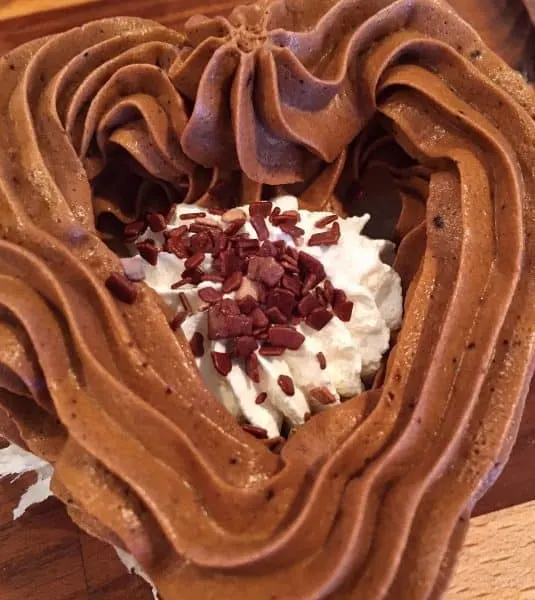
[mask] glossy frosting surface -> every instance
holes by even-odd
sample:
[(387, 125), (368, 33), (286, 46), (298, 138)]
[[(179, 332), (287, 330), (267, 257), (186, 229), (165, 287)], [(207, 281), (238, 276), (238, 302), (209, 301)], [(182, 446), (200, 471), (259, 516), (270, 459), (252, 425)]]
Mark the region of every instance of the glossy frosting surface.
[[(421, 599), (441, 596), (475, 502), (501, 470), (513, 442), (532, 371), (534, 314), (535, 98), (532, 88), (484, 45), (479, 36), (444, 3), (434, 0), (275, 0), (237, 9), (228, 20), (193, 17), (182, 35), (146, 21), (122, 18), (101, 22), (23, 46), (0, 60), (0, 403), (6, 415), (1, 430), (17, 431), (32, 451), (55, 464), (55, 493), (66, 502), (73, 518), (93, 534), (124, 547), (147, 568), (165, 600), (244, 597), (259, 600), (343, 598)], [(333, 209), (352, 214), (374, 198), (393, 238), (401, 241), (396, 265), (406, 291), (405, 320), (386, 368), (374, 389), (315, 417), (290, 438), (278, 455), (246, 433), (209, 393), (199, 377), (186, 340), (170, 331), (165, 307), (148, 287), (138, 284), (138, 300), (130, 306), (115, 299), (103, 285), (112, 272), (121, 271), (120, 259), (101, 241), (94, 222), (109, 235), (151, 206), (182, 199), (207, 205), (255, 200), (276, 191), (295, 192), (304, 208)], [(379, 185), (378, 171), (393, 185), (375, 197), (364, 184)]]

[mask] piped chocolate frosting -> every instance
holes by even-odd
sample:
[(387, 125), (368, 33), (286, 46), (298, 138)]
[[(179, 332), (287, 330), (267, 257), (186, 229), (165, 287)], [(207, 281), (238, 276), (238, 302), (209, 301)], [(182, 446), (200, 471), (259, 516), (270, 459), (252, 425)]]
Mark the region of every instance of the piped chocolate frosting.
[[(475, 502), (500, 472), (513, 442), (533, 368), (535, 175), (535, 94), (520, 75), (509, 68), (447, 4), (435, 0), (275, 0), (237, 9), (229, 19), (192, 18), (183, 36), (151, 22), (125, 18), (105, 21), (27, 44), (1, 59), (0, 115), (0, 400), (8, 432), (14, 422), (29, 449), (55, 464), (55, 493), (65, 502), (72, 517), (94, 535), (128, 549), (150, 573), (164, 599), (384, 598), (396, 600), (439, 597), (444, 589)], [(145, 284), (136, 283), (136, 300), (129, 305), (112, 295), (104, 283), (123, 268), (96, 228), (111, 213), (105, 235), (115, 235), (156, 202), (166, 209), (176, 200), (236, 204), (285, 190), (297, 193), (304, 208), (334, 207), (349, 214), (373, 200), (372, 167), (389, 176), (396, 211), (384, 200), (392, 234), (400, 243), (396, 265), (406, 288), (406, 316), (385, 370), (374, 389), (313, 418), (287, 441), (279, 454), (243, 430), (209, 393), (198, 375), (188, 343), (168, 326), (172, 317)]]

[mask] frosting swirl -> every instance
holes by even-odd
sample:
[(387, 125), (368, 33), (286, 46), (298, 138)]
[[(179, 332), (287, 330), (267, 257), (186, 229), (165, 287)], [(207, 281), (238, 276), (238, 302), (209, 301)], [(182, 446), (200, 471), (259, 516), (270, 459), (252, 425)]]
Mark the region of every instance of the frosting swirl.
[[(147, 568), (164, 598), (388, 598), (432, 598), (440, 595), (461, 542), (471, 508), (502, 467), (513, 441), (532, 369), (535, 194), (534, 91), (489, 50), (452, 9), (437, 0), (277, 1), (237, 10), (229, 20), (193, 19), (186, 28), (187, 38), (149, 22), (130, 19), (108, 20), (25, 45), (2, 59), (0, 189), (0, 402), (30, 449), (55, 463), (55, 491), (70, 507), (71, 515), (92, 533), (127, 548)], [(279, 456), (246, 434), (211, 396), (200, 379), (185, 340), (169, 330), (165, 308), (145, 285), (137, 285), (137, 302), (126, 304), (110, 296), (104, 284), (121, 263), (96, 235), (94, 200), (89, 182), (117, 164), (176, 194), (206, 202), (211, 183), (222, 177), (249, 199), (263, 192), (261, 184), (287, 186), (299, 181), (302, 206), (320, 206), (336, 197), (351, 211), (354, 166), (385, 162), (380, 143), (358, 139), (348, 153), (346, 147), (364, 128), (380, 126), (386, 146), (395, 139), (401, 164), (388, 163), (395, 187), (410, 219), (394, 233), (402, 239), (397, 262), (407, 293), (404, 323), (384, 373), (375, 389), (315, 417), (289, 439)]]

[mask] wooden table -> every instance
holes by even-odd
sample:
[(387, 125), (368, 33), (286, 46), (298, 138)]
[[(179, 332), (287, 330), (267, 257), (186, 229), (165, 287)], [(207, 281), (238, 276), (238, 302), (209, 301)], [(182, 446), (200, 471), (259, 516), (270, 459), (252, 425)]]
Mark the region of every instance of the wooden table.
[[(58, 501), (50, 500), (35, 509), (17, 523), (11, 521), (11, 510), (31, 475), (12, 484), (0, 483), (0, 600), (149, 600), (152, 596), (147, 585), (137, 578), (127, 574), (111, 549), (80, 532), (68, 519)], [(458, 567), (447, 600), (535, 600), (535, 385), (529, 397), (519, 437), (510, 462), (497, 484), (478, 505)], [(91, 19), (120, 14), (136, 15), (156, 19), (169, 25), (176, 25), (195, 12), (211, 13), (225, 11), (235, 3), (231, 0), (0, 0), (0, 53), (34, 37), (66, 29)]]

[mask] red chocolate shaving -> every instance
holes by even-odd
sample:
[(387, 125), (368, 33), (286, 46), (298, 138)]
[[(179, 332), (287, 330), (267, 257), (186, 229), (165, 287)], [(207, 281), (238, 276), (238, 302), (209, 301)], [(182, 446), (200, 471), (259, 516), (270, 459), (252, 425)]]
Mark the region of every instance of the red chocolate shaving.
[(198, 293), (200, 299), (204, 302), (211, 304), (218, 302), (222, 299), (222, 292), (212, 287), (207, 287), (199, 290)]
[(324, 228), (328, 226), (338, 219), (338, 216), (333, 214), (334, 215), (329, 215), (324, 217), (316, 222), (315, 225), (316, 228)]
[(279, 346), (293, 350), (297, 350), (301, 347), (305, 340), (305, 336), (290, 326), (272, 325), (268, 331), (268, 341), (274, 346)]
[(243, 279), (243, 274), (240, 272), (235, 272), (226, 279), (223, 284), (222, 290), (224, 294), (230, 293), (239, 289), (242, 283)]
[(263, 428), (248, 424), (245, 424), (241, 426), (243, 430), (258, 439), (268, 439), (268, 431)]
[(325, 232), (315, 234), (311, 236), (308, 242), (308, 246), (328, 246), (335, 245), (339, 242), (341, 234), (340, 227), (337, 221), (333, 224), (331, 229)]
[(326, 387), (322, 387), (312, 389), (309, 393), (312, 398), (318, 402), (324, 405), (330, 405), (336, 403), (337, 399)]
[(321, 262), (317, 259), (311, 255), (305, 252), (299, 252), (298, 263), (301, 269), (307, 274), (315, 274), (319, 283), (325, 279), (326, 275), (325, 270)]
[(260, 382), (260, 369), (259, 362), (258, 358), (255, 353), (253, 353), (247, 357), (246, 362), (246, 367), (245, 369), (248, 376), (253, 382), (258, 383)]
[(318, 360), (320, 367), (321, 370), (325, 370), (327, 367), (327, 361), (325, 355), (322, 353), (324, 352), (319, 352), (316, 356)]
[(294, 294), (288, 290), (280, 288), (270, 292), (267, 298), (267, 305), (269, 308), (276, 306), (288, 319), (292, 314), (294, 309), (297, 304), (296, 299)]
[(250, 213), (251, 219), (256, 216), (259, 216), (265, 218), (269, 217), (271, 215), (273, 206), (272, 202), (264, 201), (254, 202), (250, 205)]
[(235, 254), (232, 250), (226, 250), (220, 253), (218, 267), (219, 265), (219, 270), (224, 277), (229, 277), (233, 272), (241, 271), (242, 263), (243, 263), (242, 259)]
[(274, 306), (265, 311), (265, 314), (271, 323), (278, 324), (286, 324), (288, 320), (278, 307)]
[(186, 294), (182, 292), (180, 293), (179, 294), (179, 299), (184, 309), (189, 315), (193, 313), (193, 310), (188, 298)]
[(301, 237), (306, 233), (303, 229), (294, 225), (290, 223), (282, 223), (279, 228), (285, 233), (289, 235), (293, 238), (297, 238)]
[(193, 281), (191, 282), (195, 285), (198, 285), (202, 280), (203, 271), (197, 268), (194, 269), (185, 269), (182, 273), (182, 278), (189, 278)]
[(213, 248), (213, 242), (211, 236), (209, 232), (204, 230), (198, 233), (197, 233), (190, 238), (189, 242), (190, 248), (193, 253), (200, 251), (201, 252), (210, 252)]
[(220, 216), (224, 215), (226, 211), (224, 209), (216, 208), (210, 208), (208, 212), (212, 215)]
[(189, 285), (193, 283), (193, 279), (190, 277), (186, 277), (188, 278), (183, 278), (175, 283), (171, 285), (171, 289), (174, 290), (178, 289), (185, 286), (185, 285)]
[(295, 393), (295, 389), (293, 380), (291, 377), (284, 375), (280, 375), (277, 380), (277, 382), (282, 391), (288, 396), (293, 396)]
[(242, 357), (247, 357), (258, 349), (258, 342), (254, 337), (250, 336), (241, 336), (236, 339), (235, 348), (235, 352), (237, 356)]
[(194, 212), (190, 213), (184, 213), (179, 216), (180, 220), (193, 220), (198, 218), (202, 218), (206, 217), (206, 213), (204, 212)]
[(208, 336), (210, 340), (216, 340), (241, 336), (247, 336), (252, 334), (252, 319), (246, 315), (242, 315), (236, 302), (230, 299), (224, 299), (220, 302), (211, 306), (208, 312)]
[(283, 288), (288, 290), (294, 294), (295, 296), (299, 296), (301, 293), (301, 282), (299, 277), (286, 274), (282, 277), (281, 284)]
[(269, 239), (269, 231), (266, 224), (264, 217), (259, 215), (251, 217), (251, 223), (257, 234), (259, 241), (265, 241)]
[(251, 312), (251, 316), (253, 321), (253, 328), (256, 330), (262, 330), (268, 327), (270, 322), (269, 316), (260, 308), (258, 307)]
[(267, 357), (275, 357), (280, 356), (284, 354), (286, 350), (286, 348), (282, 346), (276, 346), (264, 345), (259, 351), (260, 355)]
[(154, 240), (146, 240), (135, 245), (141, 257), (151, 265), (156, 266), (158, 261), (159, 251), (155, 244)]
[(305, 317), (309, 315), (312, 311), (318, 308), (322, 308), (316, 296), (312, 293), (308, 293), (307, 295), (302, 298), (298, 305), (297, 309), (300, 314)]
[(193, 354), (196, 358), (200, 358), (204, 356), (205, 351), (204, 344), (204, 336), (199, 332), (195, 332), (190, 342), (190, 347)]
[(317, 308), (310, 313), (306, 318), (306, 322), (309, 326), (318, 331), (322, 329), (330, 322), (334, 315), (329, 311), (325, 308)]
[(229, 237), (231, 237), (235, 235), (242, 229), (246, 222), (245, 218), (241, 219), (237, 219), (231, 222), (228, 226), (224, 231), (225, 235)]
[(123, 235), (126, 241), (135, 241), (139, 237), (146, 231), (147, 227), (146, 221), (137, 220), (131, 223), (126, 224), (124, 228)]
[(232, 362), (230, 354), (212, 351), (211, 356), (214, 367), (222, 376), (227, 376), (232, 369)]
[(238, 305), (240, 310), (243, 314), (250, 315), (255, 309), (259, 307), (258, 302), (250, 295), (245, 296), (245, 297), (238, 300)]
[(197, 252), (196, 252), (185, 261), (185, 267), (188, 269), (193, 268), (191, 269), (195, 269), (200, 266), (203, 262), (205, 258), (205, 254), (203, 252), (199, 251)]
[(111, 293), (119, 300), (127, 304), (134, 304), (138, 296), (138, 289), (124, 274), (117, 272), (113, 272), (108, 278), (105, 283), (106, 286)]
[(177, 236), (174, 236), (167, 239), (164, 245), (164, 249), (166, 252), (174, 254), (177, 258), (182, 259), (187, 259), (189, 256), (189, 252), (187, 247), (187, 243)]
[(181, 225), (181, 226), (174, 228), (170, 230), (166, 230), (164, 233), (164, 238), (168, 239), (172, 237), (180, 237), (187, 233), (188, 229), (187, 225)]
[(257, 281), (261, 281), (270, 287), (276, 286), (284, 275), (284, 268), (272, 257), (263, 257), (255, 256), (250, 259), (248, 267), (248, 277), (253, 280)]
[(166, 218), (163, 214), (157, 213), (149, 213), (147, 216), (147, 222), (151, 230), (155, 233), (159, 233), (165, 230), (167, 226), (167, 222)]
[(187, 313), (184, 311), (180, 311), (179, 310), (169, 324), (171, 328), (173, 331), (177, 331), (181, 326), (183, 324), (187, 317)]
[(340, 302), (335, 304), (333, 308), (334, 313), (341, 321), (345, 322), (349, 322), (351, 319), (354, 303), (350, 301), (346, 301), (344, 302)]
[(255, 402), (258, 406), (259, 405), (263, 404), (267, 399), (268, 395), (266, 392), (263, 392), (257, 395)]

